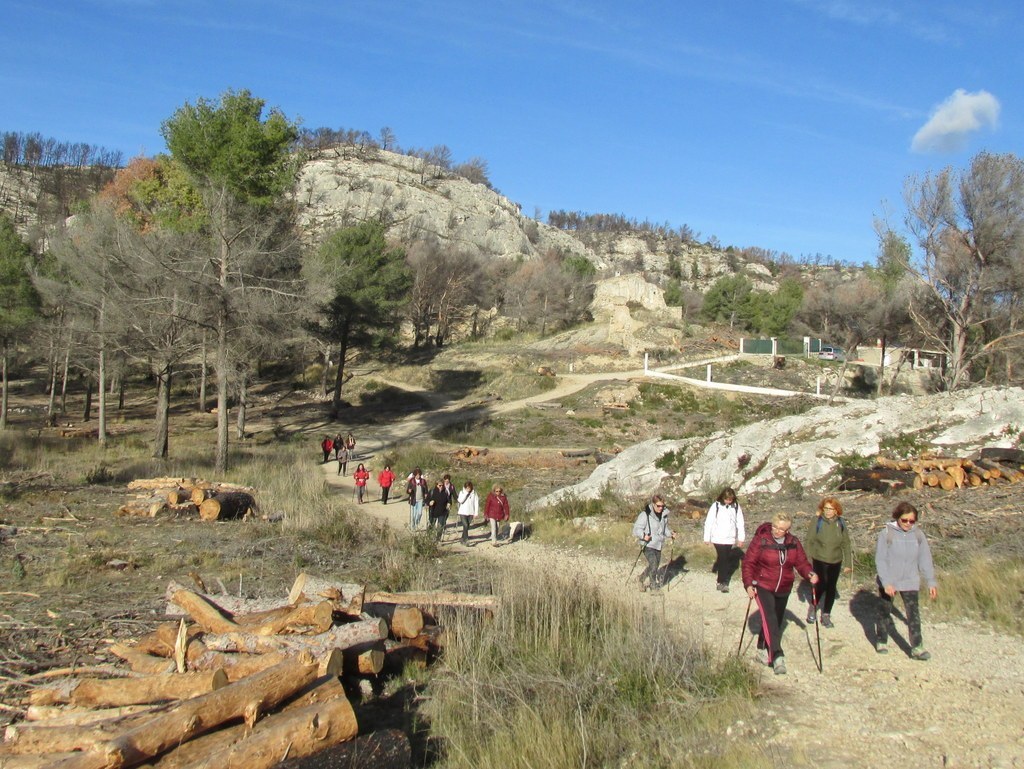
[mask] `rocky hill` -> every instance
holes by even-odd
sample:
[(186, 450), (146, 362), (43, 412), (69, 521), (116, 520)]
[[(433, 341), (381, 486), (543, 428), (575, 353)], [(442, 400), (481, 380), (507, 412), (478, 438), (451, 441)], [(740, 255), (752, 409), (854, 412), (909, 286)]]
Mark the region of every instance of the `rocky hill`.
[[(422, 238), (488, 257), (507, 259), (532, 259), (551, 251), (586, 257), (603, 276), (640, 273), (666, 274), (671, 258), (676, 260), (689, 286), (701, 292), (723, 274), (745, 273), (757, 288), (770, 289), (774, 284), (772, 273), (765, 265), (743, 259), (739, 254), (652, 231), (593, 232), (561, 230), (525, 215), (519, 205), (483, 184), (473, 182), (417, 157), (380, 150), (344, 146), (314, 152), (300, 169), (296, 189), (304, 238), (313, 246), (330, 231), (370, 218), (384, 217), (390, 224), (390, 236), (406, 245)], [(45, 241), (45, 229), (61, 221), (75, 205), (110, 179), (110, 169), (24, 168), (0, 164), (0, 209), (12, 217), (21, 233), (37, 244)]]

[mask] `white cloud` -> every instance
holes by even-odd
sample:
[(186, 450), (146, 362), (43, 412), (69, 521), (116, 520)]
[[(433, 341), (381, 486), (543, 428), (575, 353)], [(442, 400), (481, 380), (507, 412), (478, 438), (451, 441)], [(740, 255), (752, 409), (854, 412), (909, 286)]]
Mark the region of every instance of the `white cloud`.
[(963, 148), (969, 135), (985, 127), (996, 128), (1001, 105), (993, 95), (983, 90), (973, 93), (969, 93), (962, 89), (958, 89), (935, 109), (927, 122), (916, 132), (911, 145), (912, 150), (918, 152), (952, 152)]

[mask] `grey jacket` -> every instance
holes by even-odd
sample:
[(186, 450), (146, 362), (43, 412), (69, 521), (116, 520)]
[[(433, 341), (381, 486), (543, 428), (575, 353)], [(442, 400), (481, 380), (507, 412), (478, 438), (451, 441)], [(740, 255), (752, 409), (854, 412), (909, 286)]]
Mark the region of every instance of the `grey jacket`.
[(878, 578), (883, 588), (892, 586), (899, 591), (917, 591), (921, 589), (921, 577), (924, 577), (928, 587), (937, 587), (931, 552), (926, 537), (917, 524), (908, 531), (902, 531), (896, 522), (890, 521), (881, 532), (878, 539), (875, 558)]
[[(649, 502), (638, 516), (634, 524), (632, 531), (633, 536), (637, 537), (645, 547), (661, 551), (663, 547), (665, 540), (671, 537), (673, 533), (668, 525), (668, 512), (667, 508), (663, 510), (661, 516), (657, 515)], [(642, 537), (648, 533), (651, 538), (649, 542), (644, 543)]]

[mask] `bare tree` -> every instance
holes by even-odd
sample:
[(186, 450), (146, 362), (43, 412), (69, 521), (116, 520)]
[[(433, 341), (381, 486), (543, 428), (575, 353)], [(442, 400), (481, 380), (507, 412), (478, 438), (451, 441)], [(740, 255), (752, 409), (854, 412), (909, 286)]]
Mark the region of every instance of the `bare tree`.
[(982, 357), (1020, 337), (1023, 332), (1003, 322), (1006, 308), (1018, 303), (1024, 259), (1024, 162), (1012, 154), (998, 155), (983, 153), (976, 156), (967, 170), (959, 173), (947, 168), (934, 175), (909, 179), (905, 187), (906, 225), (921, 251), (919, 260), (907, 259), (906, 267), (922, 289), (909, 309), (920, 330), (946, 357), (946, 367), (942, 375), (944, 387), (953, 390), (967, 385), (972, 377), (972, 367)]

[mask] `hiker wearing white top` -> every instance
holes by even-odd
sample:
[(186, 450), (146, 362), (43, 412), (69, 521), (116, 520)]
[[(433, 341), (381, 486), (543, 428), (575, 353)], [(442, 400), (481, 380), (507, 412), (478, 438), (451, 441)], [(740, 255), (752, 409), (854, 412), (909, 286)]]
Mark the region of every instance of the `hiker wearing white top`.
[(717, 575), (717, 591), (728, 592), (731, 578), (737, 567), (742, 556), (740, 549), (745, 541), (745, 528), (743, 512), (733, 488), (725, 487), (717, 499), (709, 508), (705, 522), (703, 538), (705, 544), (715, 547), (716, 559), (712, 569)]

